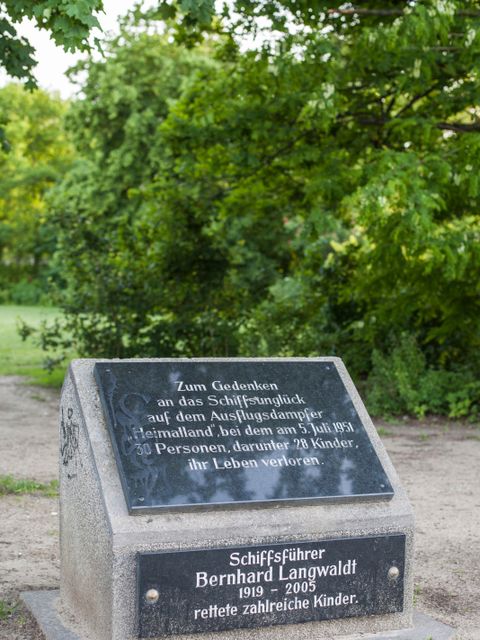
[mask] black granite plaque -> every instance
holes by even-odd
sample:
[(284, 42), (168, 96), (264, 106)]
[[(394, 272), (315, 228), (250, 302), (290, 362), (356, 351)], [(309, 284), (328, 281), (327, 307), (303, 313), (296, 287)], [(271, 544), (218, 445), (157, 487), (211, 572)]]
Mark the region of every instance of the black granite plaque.
[(140, 637), (201, 632), (325, 620), (355, 616), (376, 615), (403, 611), (405, 540), (404, 534), (364, 538), (349, 538), (333, 540), (165, 553), (139, 553), (137, 559), (138, 593), (138, 613)]
[(343, 382), (333, 362), (287, 361), (224, 361), (116, 362), (95, 364), (95, 373), (129, 512), (170, 508), (292, 501), (343, 500), (392, 497), (393, 490)]

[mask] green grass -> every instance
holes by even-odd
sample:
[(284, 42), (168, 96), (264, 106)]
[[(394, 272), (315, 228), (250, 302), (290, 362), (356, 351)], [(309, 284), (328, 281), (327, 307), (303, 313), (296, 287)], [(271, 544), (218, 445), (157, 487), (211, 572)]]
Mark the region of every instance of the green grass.
[(16, 306), (0, 305), (0, 375), (23, 375), (28, 377), (36, 384), (43, 386), (60, 387), (65, 374), (65, 367), (57, 367), (51, 374), (42, 367), (46, 354), (29, 338), (23, 342), (17, 328), (19, 317), (30, 326), (38, 327), (43, 320), (52, 321), (60, 315), (59, 309), (44, 307)]
[(389, 430), (383, 427), (378, 427), (377, 430), (378, 435), (382, 437), (387, 437), (393, 435), (393, 433)]
[(10, 604), (3, 600), (0, 600), (0, 620), (5, 620), (13, 615), (18, 607), (18, 603)]
[(58, 480), (53, 480), (48, 483), (41, 483), (33, 480), (25, 479), (16, 479), (10, 475), (2, 475), (0, 478), (0, 496), (5, 495), (9, 495), (38, 494), (47, 497), (54, 497), (58, 496)]

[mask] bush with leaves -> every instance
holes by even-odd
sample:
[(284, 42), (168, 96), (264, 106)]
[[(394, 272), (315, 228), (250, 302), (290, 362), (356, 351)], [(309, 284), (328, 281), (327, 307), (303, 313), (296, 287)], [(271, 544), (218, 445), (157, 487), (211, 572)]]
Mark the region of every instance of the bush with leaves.
[[(444, 401), (425, 391), (416, 396), (415, 384), (399, 370), (392, 381), (397, 411), (474, 413), (480, 344), (478, 168), (480, 149), (479, 99), (480, 15), (474, 3), (426, 1), (379, 8), (377, 2), (363, 2), (360, 9), (337, 3), (241, 3), (235, 16), (211, 24), (212, 36), (189, 52), (157, 36), (127, 34), (113, 44), (107, 61), (89, 64), (84, 99), (75, 106), (71, 122), (83, 160), (56, 192), (54, 220), (60, 235), (58, 258), (64, 277), (62, 303), (82, 352), (94, 355), (341, 355), (357, 376), (365, 378), (388, 357), (396, 371), (403, 338), (414, 342), (423, 360), (410, 362), (430, 380), (441, 371), (446, 377), (442, 389), (454, 399)], [(254, 29), (263, 13), (276, 29), (274, 41), (264, 40), (247, 52), (236, 41), (237, 28)], [(205, 28), (191, 13), (188, 28)], [(468, 399), (457, 395), (469, 384)]]
[(480, 382), (471, 368), (464, 367), (449, 371), (429, 367), (424, 355), (413, 337), (407, 334), (401, 337), (390, 353), (384, 354), (375, 350), (373, 354), (373, 370), (368, 380), (366, 397), (369, 408), (376, 415), (386, 415), (407, 414), (424, 417), (426, 413), (442, 414), (454, 418), (470, 417), (475, 420), (480, 419)]

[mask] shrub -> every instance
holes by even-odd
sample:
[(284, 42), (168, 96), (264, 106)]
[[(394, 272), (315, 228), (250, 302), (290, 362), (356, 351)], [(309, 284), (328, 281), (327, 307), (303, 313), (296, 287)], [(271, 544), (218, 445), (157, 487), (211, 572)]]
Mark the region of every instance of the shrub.
[(385, 415), (412, 414), (418, 417), (423, 417), (427, 414), (442, 414), (454, 418), (469, 417), (474, 420), (480, 416), (480, 382), (472, 369), (466, 367), (450, 371), (429, 367), (416, 339), (408, 333), (402, 337), (388, 354), (383, 354), (377, 350), (372, 353), (373, 368), (367, 382), (367, 404), (371, 412), (376, 415)]

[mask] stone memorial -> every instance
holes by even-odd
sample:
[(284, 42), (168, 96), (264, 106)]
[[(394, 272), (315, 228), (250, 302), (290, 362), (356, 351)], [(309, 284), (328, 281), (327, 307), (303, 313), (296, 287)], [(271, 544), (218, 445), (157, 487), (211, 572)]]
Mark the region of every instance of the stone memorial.
[[(414, 527), (411, 505), (343, 363), (339, 358), (309, 359), (225, 359), (77, 360), (71, 364), (62, 393), (60, 423), (61, 591), (24, 595), (50, 639), (125, 640), (168, 637), (224, 639), (391, 638), (425, 639), (433, 621), (412, 616), (413, 586), (412, 562)], [(434, 627), (439, 639), (447, 638), (447, 627)]]

